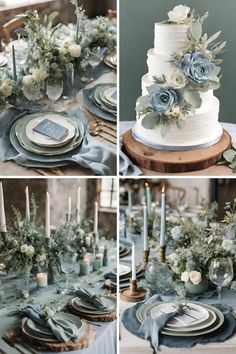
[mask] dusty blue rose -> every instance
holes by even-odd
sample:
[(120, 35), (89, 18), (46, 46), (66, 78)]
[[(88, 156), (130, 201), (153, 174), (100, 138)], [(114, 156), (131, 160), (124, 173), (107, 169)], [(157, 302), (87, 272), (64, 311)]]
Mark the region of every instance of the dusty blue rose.
[(181, 67), (184, 73), (193, 83), (197, 84), (201, 84), (207, 82), (209, 79), (210, 75), (214, 68), (214, 64), (211, 63), (202, 53), (198, 52), (195, 52), (191, 53), (185, 54), (181, 61)]
[(170, 87), (160, 87), (151, 94), (150, 102), (150, 106), (153, 110), (154, 111), (160, 113), (164, 113), (171, 107), (173, 107), (180, 104), (182, 100), (182, 96), (179, 91)]

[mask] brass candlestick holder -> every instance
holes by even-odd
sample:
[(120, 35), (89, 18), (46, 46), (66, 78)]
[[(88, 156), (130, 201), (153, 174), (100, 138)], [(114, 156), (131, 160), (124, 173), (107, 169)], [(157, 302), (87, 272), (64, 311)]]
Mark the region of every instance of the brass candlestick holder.
[(160, 262), (165, 263), (166, 261), (166, 246), (164, 245), (162, 246), (160, 246), (160, 252), (159, 250), (160, 254)]
[(129, 289), (126, 289), (122, 290), (120, 295), (122, 300), (129, 302), (138, 302), (145, 299), (146, 294), (147, 292), (145, 289), (137, 287), (137, 281), (135, 280), (131, 280)]
[(140, 269), (141, 270), (145, 271), (148, 263), (149, 255), (150, 251), (148, 250), (144, 250), (143, 253), (143, 260), (141, 264)]

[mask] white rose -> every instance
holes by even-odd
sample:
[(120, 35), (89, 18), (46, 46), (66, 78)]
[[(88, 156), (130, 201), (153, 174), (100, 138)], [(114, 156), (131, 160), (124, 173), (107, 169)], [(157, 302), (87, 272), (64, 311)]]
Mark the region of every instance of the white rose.
[(36, 261), (40, 263), (45, 261), (46, 259), (46, 255), (44, 254), (40, 255), (37, 255), (36, 260)]
[(179, 5), (175, 7), (174, 8), (173, 10), (168, 12), (169, 21), (172, 22), (179, 24), (184, 23), (187, 18), (188, 15), (190, 11), (190, 8), (186, 6), (180, 5)]
[(20, 252), (22, 253), (26, 253), (28, 249), (29, 246), (27, 244), (23, 244), (20, 248)]
[(32, 256), (33, 255), (35, 250), (33, 246), (32, 245), (28, 246), (28, 247), (25, 253), (29, 256)]
[(44, 81), (47, 77), (48, 76), (46, 71), (41, 69), (36, 69), (32, 70), (32, 75), (33, 77), (37, 82)]
[(25, 77), (24, 75), (22, 82), (23, 80), (23, 84), (27, 85), (25, 86), (30, 86), (34, 83), (34, 79), (32, 75), (26, 75)]
[(11, 86), (7, 83), (5, 82), (4, 81), (0, 87), (0, 90), (2, 94), (6, 97), (7, 97), (11, 96), (12, 92), (12, 86)]
[(192, 271), (189, 273), (189, 277), (191, 281), (194, 285), (196, 285), (200, 283), (202, 279), (201, 273), (197, 271)]
[(70, 56), (76, 58), (80, 57), (81, 53), (81, 46), (76, 44), (70, 44), (68, 47)]
[(189, 280), (189, 274), (186, 270), (185, 272), (183, 272), (181, 276), (181, 280), (184, 282), (188, 282)]
[(176, 226), (172, 228), (171, 231), (171, 235), (174, 240), (177, 241), (180, 239), (181, 235), (181, 228), (180, 226)]
[(185, 87), (187, 83), (187, 79), (183, 72), (181, 70), (177, 69), (173, 71), (167, 73), (166, 78), (167, 83), (174, 88), (179, 89)]

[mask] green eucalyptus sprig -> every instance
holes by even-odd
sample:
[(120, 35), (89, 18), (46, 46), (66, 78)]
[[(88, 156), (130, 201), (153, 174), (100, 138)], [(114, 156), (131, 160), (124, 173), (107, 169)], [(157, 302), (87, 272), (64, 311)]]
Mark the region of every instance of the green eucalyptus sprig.
[(218, 165), (226, 165), (233, 170), (233, 174), (234, 173), (236, 172), (236, 144), (234, 143), (233, 143), (230, 149), (226, 150), (223, 154), (223, 156), (221, 160), (216, 164)]

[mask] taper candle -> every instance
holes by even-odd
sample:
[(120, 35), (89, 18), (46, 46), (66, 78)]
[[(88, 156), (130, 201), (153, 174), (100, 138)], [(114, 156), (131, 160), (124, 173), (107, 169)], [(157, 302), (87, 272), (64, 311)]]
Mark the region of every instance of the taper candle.
[(166, 219), (165, 200), (165, 187), (163, 184), (161, 195), (161, 224), (160, 241), (160, 246), (165, 246), (165, 223)]
[(80, 214), (81, 200), (81, 187), (79, 187), (77, 191), (77, 223), (79, 224), (81, 220)]
[(30, 220), (30, 207), (29, 196), (29, 192), (28, 185), (25, 190), (25, 194), (26, 210), (26, 221), (29, 222)]
[(150, 188), (148, 184), (149, 183), (145, 183), (146, 191), (146, 198), (147, 210), (149, 216), (151, 212), (151, 193)]
[(68, 221), (72, 220), (71, 219), (71, 213), (72, 209), (71, 202), (71, 197), (69, 197), (68, 200)]
[(45, 232), (46, 238), (50, 238), (50, 195), (47, 191), (46, 198), (46, 217), (45, 228)]
[(17, 81), (16, 67), (15, 52), (15, 48), (13, 44), (12, 46), (12, 54), (13, 70), (13, 80), (16, 81)]
[(132, 194), (131, 190), (128, 190), (128, 209), (130, 213), (132, 209)]
[(1, 181), (0, 183), (0, 231), (3, 232), (7, 232), (6, 224), (5, 209), (4, 205), (4, 201), (3, 186)]
[(143, 207), (143, 230), (144, 246), (144, 251), (147, 251), (148, 249), (148, 218), (147, 207), (145, 204)]
[(96, 233), (97, 235), (98, 229), (98, 203), (96, 202), (93, 204), (95, 205), (94, 218), (94, 233)]
[(133, 241), (132, 248), (132, 276), (131, 280), (133, 281), (136, 280), (136, 261), (135, 257), (136, 259), (135, 250), (135, 245)]

